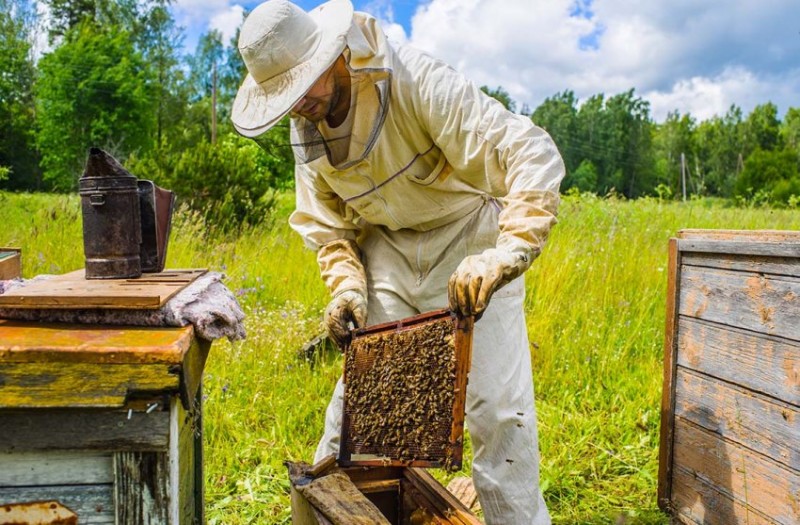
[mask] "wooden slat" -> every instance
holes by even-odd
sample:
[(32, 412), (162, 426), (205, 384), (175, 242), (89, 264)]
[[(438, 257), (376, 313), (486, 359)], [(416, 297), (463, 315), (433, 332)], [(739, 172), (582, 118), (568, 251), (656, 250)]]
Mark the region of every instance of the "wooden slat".
[(745, 243), (758, 242), (785, 243), (800, 243), (800, 232), (792, 230), (750, 230), (702, 229), (683, 229), (678, 234), (679, 239), (694, 240), (704, 240), (733, 241)]
[(0, 454), (8, 451), (45, 450), (166, 450), (168, 437), (169, 413), (160, 406), (148, 412), (144, 410), (94, 410), (66, 409), (54, 410), (0, 411)]
[(734, 501), (725, 493), (720, 492), (681, 467), (676, 467), (673, 485), (673, 512), (680, 522), (689, 525), (787, 525), (779, 523)]
[(0, 454), (0, 487), (52, 485), (87, 484), (105, 484), (113, 482), (113, 472), (110, 453), (71, 451), (56, 451), (40, 452), (6, 452)]
[(451, 493), (444, 488), (428, 471), (418, 468), (407, 468), (404, 473), (405, 478), (424, 494), (436, 510), (440, 512), (442, 516), (449, 518), (449, 523), (456, 525), (481, 525), (481, 522)]
[(128, 327), (35, 323), (0, 320), (0, 363), (51, 362), (80, 362), (118, 364), (146, 364), (150, 363), (181, 364), (194, 339), (193, 327)]
[(740, 385), (751, 390), (769, 395), (800, 407), (800, 343), (709, 323), (690, 318), (682, 318), (678, 330), (678, 365), (699, 371), (711, 376)]
[(724, 437), (729, 440), (762, 454), (790, 468), (800, 465), (800, 411), (795, 407), (689, 371), (679, 367), (676, 380), (675, 399), (675, 414)]
[(166, 270), (159, 274), (146, 274), (136, 279), (111, 279), (89, 280), (85, 279), (85, 273), (83, 269), (31, 284), (11, 291), (0, 296), (0, 308), (74, 309), (108, 308), (115, 309), (156, 309), (161, 307), (173, 296), (207, 271), (203, 269), (181, 270)]
[(0, 488), (0, 504), (52, 500), (57, 501), (77, 514), (79, 525), (115, 525), (114, 512), (113, 487), (110, 483), (101, 485), (67, 485), (28, 487), (16, 487)]
[(657, 499), (659, 507), (667, 512), (669, 506), (672, 478), (673, 433), (675, 376), (676, 372), (676, 337), (678, 302), (678, 284), (680, 280), (681, 255), (677, 248), (677, 243), (675, 239), (671, 239), (668, 248), (668, 283), (666, 299), (666, 314), (664, 348), (663, 385), (661, 405), (661, 415)]
[(19, 408), (92, 407), (123, 407), (131, 393), (147, 394), (178, 392), (180, 383), (180, 369), (175, 370), (172, 366), (160, 364), (133, 365), (125, 364), (63, 363), (0, 363), (0, 409)]
[(755, 242), (719, 241), (717, 240), (678, 240), (679, 249), (684, 253), (690, 252), (701, 253), (730, 254), (775, 257), (800, 257), (800, 244), (784, 243)]
[(770, 460), (763, 456), (726, 440), (702, 428), (677, 418), (675, 424), (675, 454), (674, 459), (677, 465), (701, 478), (710, 486), (720, 492), (724, 492), (741, 505), (769, 516), (781, 524), (800, 523), (800, 507), (796, 498), (800, 493), (800, 473)]
[(114, 455), (116, 525), (134, 525), (149, 524), (158, 525), (172, 523), (180, 524), (169, 519), (169, 509), (170, 497), (168, 480), (169, 476), (169, 455), (161, 452), (119, 452)]
[(688, 265), (739, 271), (752, 273), (791, 276), (800, 277), (800, 262), (797, 258), (743, 255), (698, 253), (681, 253), (682, 263)]
[(709, 321), (800, 341), (800, 279), (750, 274), (739, 272), (684, 266), (681, 268), (680, 314)]

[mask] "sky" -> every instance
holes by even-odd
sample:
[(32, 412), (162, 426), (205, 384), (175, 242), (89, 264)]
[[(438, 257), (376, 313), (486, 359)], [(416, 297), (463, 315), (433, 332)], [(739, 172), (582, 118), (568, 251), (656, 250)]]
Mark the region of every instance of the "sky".
[[(414, 46), (449, 63), (479, 85), (504, 88), (521, 108), (524, 103), (532, 110), (553, 95), (570, 89), (581, 102), (599, 93), (609, 97), (632, 89), (650, 104), (650, 114), (655, 121), (662, 122), (670, 112), (689, 113), (699, 121), (724, 115), (734, 103), (747, 114), (758, 105), (773, 101), (781, 118), (789, 107), (800, 108), (800, 0), (353, 0), (355, 9), (376, 16), (393, 44)], [(241, 22), (244, 11), (256, 7), (260, 1), (228, 0), (177, 0), (173, 8), (177, 22), (187, 29), (186, 48), (192, 52), (200, 32), (218, 28), (228, 40)], [(302, 0), (294, 2), (308, 11), (322, 2)]]

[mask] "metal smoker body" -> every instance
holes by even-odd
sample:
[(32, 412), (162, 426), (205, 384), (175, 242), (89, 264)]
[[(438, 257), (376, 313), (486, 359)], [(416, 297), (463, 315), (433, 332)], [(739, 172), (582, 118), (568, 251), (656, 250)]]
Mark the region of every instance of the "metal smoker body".
[(126, 170), (109, 154), (98, 148), (92, 148), (87, 161), (85, 171), (79, 182), (79, 192), (81, 196), (85, 261), (85, 274), (87, 279), (135, 278), (142, 274), (140, 255), (141, 233), (140, 203), (136, 177)]

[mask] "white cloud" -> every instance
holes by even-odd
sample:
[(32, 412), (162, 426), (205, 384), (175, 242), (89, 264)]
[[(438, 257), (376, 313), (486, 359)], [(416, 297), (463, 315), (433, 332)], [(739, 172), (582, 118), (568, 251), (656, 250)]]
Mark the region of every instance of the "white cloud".
[(777, 104), (781, 113), (800, 104), (800, 38), (796, 21), (796, 0), (770, 0), (762, 3), (749, 0), (639, 0), (431, 0), (420, 5), (412, 21), (409, 43), (449, 62), (479, 84), (504, 87), (519, 102), (536, 108), (545, 98), (563, 90), (573, 90), (582, 101), (598, 92), (610, 96), (635, 87), (637, 95), (650, 101), (654, 119), (661, 121), (673, 108), (700, 118), (723, 113), (734, 103), (746, 111), (769, 100)]
[(233, 5), (225, 11), (216, 14), (210, 19), (209, 28), (221, 31), (223, 38), (223, 43), (228, 44), (235, 35), (237, 30), (242, 23), (244, 12), (244, 8), (239, 5)]

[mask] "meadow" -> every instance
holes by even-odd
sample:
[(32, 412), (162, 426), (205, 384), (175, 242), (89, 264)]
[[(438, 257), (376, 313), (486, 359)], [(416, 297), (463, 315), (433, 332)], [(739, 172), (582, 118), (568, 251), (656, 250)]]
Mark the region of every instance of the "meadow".
[[(729, 207), (724, 203), (700, 199), (681, 203), (647, 199), (629, 201), (583, 195), (564, 197), (557, 224), (545, 249), (528, 272), (526, 305), (540, 434), (542, 488), (555, 524), (667, 524), (669, 519), (657, 510), (656, 499), (668, 239), (684, 228), (767, 229), (800, 229), (800, 214), (795, 210)], [(227, 286), (236, 294), (246, 312), (248, 338), (241, 342), (215, 341), (205, 372), (205, 405), (206, 513), (209, 524), (278, 524), (291, 522), (285, 460), (310, 460), (323, 425), (324, 410), (342, 365), (341, 355), (328, 348), (309, 357), (301, 352), (303, 345), (322, 331), (321, 316), (328, 296), (319, 279), (314, 256), (285, 224), (292, 207), (292, 196), (285, 193), (269, 223), (233, 234), (214, 234), (197, 216), (183, 210), (176, 216), (168, 256), (168, 268), (207, 268), (227, 274)], [(79, 199), (75, 196), (0, 193), (0, 246), (22, 247), (24, 276), (71, 271), (83, 266)], [(436, 477), (445, 484), (454, 475), (436, 471)], [(458, 475), (469, 474), (469, 461)]]

